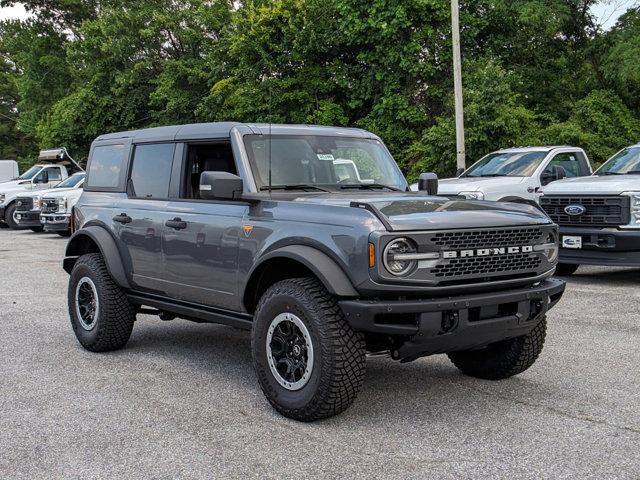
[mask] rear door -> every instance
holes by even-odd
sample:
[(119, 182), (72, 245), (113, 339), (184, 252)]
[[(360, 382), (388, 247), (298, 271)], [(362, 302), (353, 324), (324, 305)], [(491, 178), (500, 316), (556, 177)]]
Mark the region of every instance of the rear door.
[(237, 167), (228, 141), (216, 143), (185, 144), (180, 171), (174, 171), (173, 178), (181, 178), (181, 183), (168, 203), (167, 210), (169, 217), (164, 229), (163, 244), (167, 288), (171, 297), (208, 306), (230, 309), (238, 309), (240, 304), (237, 293), (239, 237), (243, 218), (248, 212), (248, 204), (244, 202), (200, 200), (198, 191), (199, 177), (203, 171), (226, 171), (237, 174)]
[(162, 234), (167, 217), (168, 197), (175, 147), (175, 143), (134, 144), (126, 185), (126, 195), (119, 203), (113, 219), (122, 252), (130, 263), (132, 281), (137, 288), (162, 294), (166, 293), (163, 269)]

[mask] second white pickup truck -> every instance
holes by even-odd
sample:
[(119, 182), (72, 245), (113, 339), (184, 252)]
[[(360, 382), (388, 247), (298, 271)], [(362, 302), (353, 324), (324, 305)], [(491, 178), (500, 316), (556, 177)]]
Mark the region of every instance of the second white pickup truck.
[(510, 148), (490, 153), (479, 160), (465, 171), (459, 173), (457, 178), (445, 179), (439, 182), (438, 195), (459, 195), (470, 199), (500, 201), (535, 204), (539, 201), (541, 187), (559, 179), (586, 176), (592, 173), (591, 165), (584, 150), (578, 147), (566, 146), (536, 146), (532, 147)]

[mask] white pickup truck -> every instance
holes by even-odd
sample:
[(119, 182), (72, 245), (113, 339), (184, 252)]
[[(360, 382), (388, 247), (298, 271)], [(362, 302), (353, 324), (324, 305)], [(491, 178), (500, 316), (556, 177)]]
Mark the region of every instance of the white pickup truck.
[(590, 175), (592, 171), (587, 155), (582, 148), (568, 146), (539, 146), (535, 147), (511, 148), (489, 153), (466, 170), (458, 172), (457, 178), (444, 179), (439, 182), (438, 195), (459, 195), (470, 199), (500, 201), (537, 204), (540, 188), (554, 181), (567, 177), (577, 177)]
[(71, 158), (65, 148), (60, 149), (42, 150), (39, 155), (37, 163), (16, 179), (11, 181), (0, 183), (0, 223), (3, 223), (13, 229), (19, 229), (20, 227), (15, 217), (17, 205), (16, 200), (19, 196), (39, 190), (48, 190), (66, 179), (75, 172), (82, 171), (81, 167)]
[(580, 264), (616, 266), (640, 266), (640, 143), (621, 150), (608, 160), (590, 177), (567, 179), (556, 182), (543, 188), (540, 202), (541, 206), (554, 222), (560, 226), (560, 263), (557, 268), (557, 274), (569, 275), (575, 272)]

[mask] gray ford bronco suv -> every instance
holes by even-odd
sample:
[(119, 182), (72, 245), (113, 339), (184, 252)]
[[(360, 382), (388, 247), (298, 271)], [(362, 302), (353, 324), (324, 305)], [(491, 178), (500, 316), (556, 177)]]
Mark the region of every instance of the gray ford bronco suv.
[(75, 209), (75, 231), (66, 248), (64, 268), (69, 274), (68, 304), (73, 331), (84, 348), (97, 352), (121, 348), (128, 342), (137, 313), (156, 314), (165, 321), (178, 317), (198, 322), (213, 322), (250, 330), (253, 361), (262, 392), (277, 411), (296, 420), (311, 421), (343, 412), (354, 400), (364, 380), (366, 354), (385, 354), (403, 362), (444, 352), (463, 373), (484, 379), (503, 379), (522, 372), (532, 365), (543, 347), (546, 325), (545, 314), (563, 295), (564, 283), (552, 277), (558, 258), (558, 229), (542, 211), (530, 206), (437, 196), (437, 178), (423, 173), (420, 192), (408, 192), (408, 183), (379, 137), (362, 130), (331, 127), (214, 123), (163, 127), (99, 136), (91, 146), (84, 192)]

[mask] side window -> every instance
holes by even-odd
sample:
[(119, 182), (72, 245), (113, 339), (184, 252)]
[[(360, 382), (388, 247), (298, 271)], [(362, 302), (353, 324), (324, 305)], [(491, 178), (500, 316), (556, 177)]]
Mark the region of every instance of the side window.
[(200, 199), (199, 189), (201, 172), (210, 171), (227, 172), (237, 175), (237, 170), (230, 143), (218, 143), (216, 144), (195, 144), (187, 145), (186, 161), (184, 165), (183, 181), (180, 198), (187, 199)]
[(119, 186), (121, 173), (125, 163), (128, 149), (124, 144), (108, 145), (98, 146), (94, 148), (88, 169), (87, 186), (89, 188), (93, 187), (100, 188), (115, 188)]
[(172, 167), (175, 144), (169, 143), (161, 144), (137, 145), (134, 150), (133, 162), (130, 179), (127, 189), (129, 194), (135, 197), (154, 198), (167, 198)]
[(575, 153), (566, 152), (557, 154), (549, 163), (547, 170), (551, 170), (555, 166), (559, 166), (563, 168), (566, 172), (567, 177), (577, 177), (581, 175), (580, 161)]
[(45, 170), (48, 174), (49, 183), (50, 182), (59, 182), (63, 179), (62, 178), (61, 172), (59, 168), (48, 168)]

